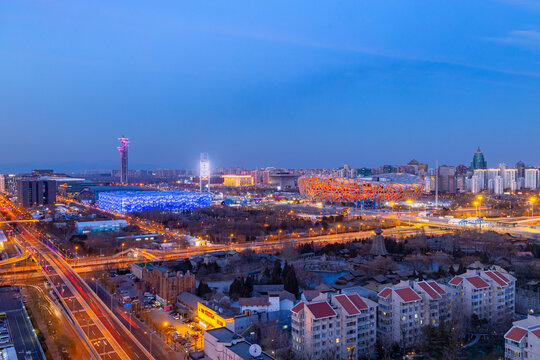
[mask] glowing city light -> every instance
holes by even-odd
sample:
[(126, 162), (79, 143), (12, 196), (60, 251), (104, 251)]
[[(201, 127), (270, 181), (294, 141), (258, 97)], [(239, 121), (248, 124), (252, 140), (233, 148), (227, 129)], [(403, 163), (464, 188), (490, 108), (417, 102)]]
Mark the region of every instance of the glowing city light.
[(155, 210), (168, 211), (177, 211), (188, 210), (211, 205), (212, 197), (210, 193), (199, 192), (177, 191), (128, 191), (124, 192), (103, 192), (99, 194), (98, 201), (99, 208), (120, 213), (138, 212)]
[(301, 195), (305, 198), (317, 201), (339, 202), (364, 200), (390, 201), (394, 202), (399, 200), (415, 198), (420, 195), (423, 190), (423, 183), (419, 177), (407, 174), (385, 174), (378, 177), (364, 178), (358, 179), (338, 178), (318, 175), (301, 177), (298, 181), (298, 184)]

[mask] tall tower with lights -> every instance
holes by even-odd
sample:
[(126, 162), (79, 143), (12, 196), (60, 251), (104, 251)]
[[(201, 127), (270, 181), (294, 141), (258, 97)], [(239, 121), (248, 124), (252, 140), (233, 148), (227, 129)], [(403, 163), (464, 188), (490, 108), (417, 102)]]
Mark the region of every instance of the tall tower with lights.
[[(208, 153), (201, 153), (200, 156), (200, 174), (199, 178), (200, 182), (200, 191), (206, 190), (209, 191), (210, 189), (210, 164), (209, 160)], [(207, 186), (203, 186), (203, 182), (206, 182)], [(204, 189), (207, 187), (209, 189)]]
[(121, 141), (121, 145), (117, 148), (119, 150), (120, 154), (121, 167), (120, 170), (120, 181), (123, 185), (128, 183), (128, 152), (129, 140), (123, 136), (117, 140)]

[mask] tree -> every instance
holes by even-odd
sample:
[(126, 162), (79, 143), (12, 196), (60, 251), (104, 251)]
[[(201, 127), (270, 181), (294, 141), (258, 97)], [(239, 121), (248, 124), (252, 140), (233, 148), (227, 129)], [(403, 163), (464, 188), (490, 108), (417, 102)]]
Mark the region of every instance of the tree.
[(274, 263), (274, 266), (272, 272), (272, 284), (278, 284), (282, 283), (281, 273), (282, 273), (281, 263), (279, 259), (276, 259)]
[(211, 293), (212, 291), (209, 286), (205, 282), (201, 281), (197, 289), (197, 296), (202, 297), (203, 297), (207, 294)]
[(288, 266), (287, 271), (284, 275), (284, 279), (283, 281), (285, 290), (295, 295), (295, 297), (298, 297), (299, 291), (298, 281), (296, 275), (295, 271), (293, 266)]
[(245, 282), (243, 278), (236, 278), (231, 284), (229, 288), (229, 295), (230, 297), (234, 297), (236, 298), (240, 296), (244, 296), (245, 292)]

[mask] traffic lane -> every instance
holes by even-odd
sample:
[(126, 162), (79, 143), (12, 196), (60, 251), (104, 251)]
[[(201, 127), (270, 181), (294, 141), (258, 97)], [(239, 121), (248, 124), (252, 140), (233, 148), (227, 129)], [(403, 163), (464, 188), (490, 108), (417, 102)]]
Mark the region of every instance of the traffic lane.
[(26, 352), (30, 351), (33, 359), (41, 359), (43, 358), (41, 354), (40, 346), (34, 334), (34, 331), (28, 320), (24, 312), (22, 309), (13, 311), (7, 313), (7, 318), (10, 330), (10, 335), (17, 353), (20, 354), (26, 354)]
[[(133, 321), (138, 327), (131, 326), (132, 332), (141, 344), (149, 351), (151, 346), (152, 348), (152, 355), (157, 359), (162, 359), (164, 360), (173, 359), (179, 355), (164, 344), (162, 339), (154, 337), (152, 341), (152, 346), (149, 334), (153, 331), (144, 323), (143, 323), (134, 316), (129, 317), (129, 315), (125, 318), (118, 313), (117, 319), (121, 321), (128, 330), (129, 328), (129, 320)], [(107, 306), (112, 306), (113, 309), (118, 308), (123, 308), (123, 303), (117, 298), (112, 295), (105, 287), (98, 283), (97, 289), (98, 289), (97, 294)], [(96, 280), (87, 282), (95, 289), (96, 287)]]
[(90, 290), (88, 284), (78, 278), (72, 269), (68, 267), (64, 267), (64, 271), (71, 274), (70, 278), (84, 294), (84, 301), (92, 308), (94, 312), (109, 330), (111, 334), (123, 349), (130, 357), (134, 356), (139, 359), (144, 359), (148, 358), (145, 354), (133, 340), (129, 335), (124, 327), (116, 323), (117, 318), (112, 318), (108, 312), (103, 307), (96, 297), (93, 291)]

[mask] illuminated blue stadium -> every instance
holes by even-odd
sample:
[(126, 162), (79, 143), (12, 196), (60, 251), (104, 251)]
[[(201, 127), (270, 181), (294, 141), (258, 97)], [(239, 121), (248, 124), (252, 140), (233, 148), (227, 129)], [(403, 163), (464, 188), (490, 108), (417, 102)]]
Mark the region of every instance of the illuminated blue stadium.
[(188, 210), (211, 205), (212, 196), (210, 193), (181, 191), (126, 191), (122, 192), (99, 192), (98, 203), (100, 209), (111, 210), (120, 213), (140, 212), (149, 211), (177, 211)]

